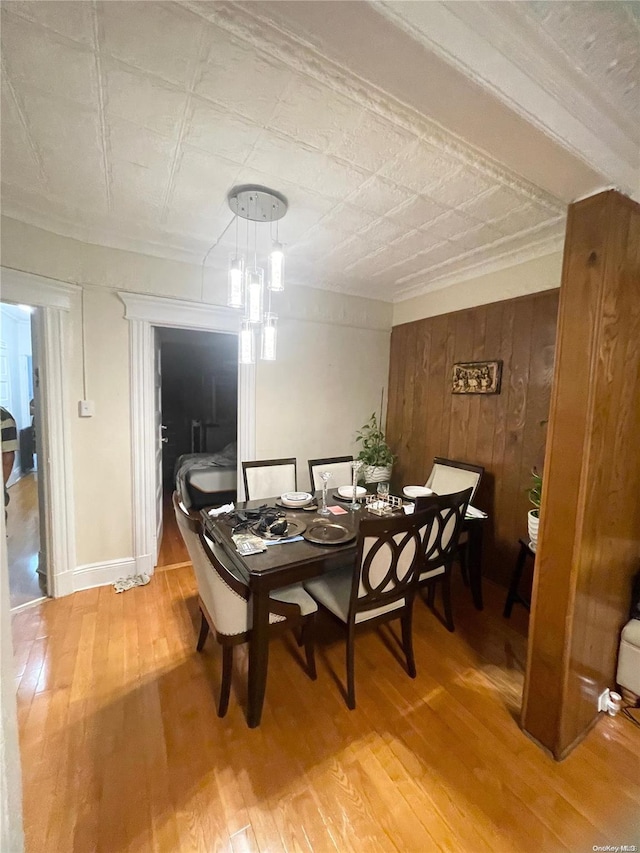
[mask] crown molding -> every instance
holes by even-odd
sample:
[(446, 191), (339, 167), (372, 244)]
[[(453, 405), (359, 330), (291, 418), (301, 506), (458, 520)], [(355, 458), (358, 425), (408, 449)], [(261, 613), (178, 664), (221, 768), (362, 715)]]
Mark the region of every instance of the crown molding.
[[(190, 249), (176, 244), (176, 234), (159, 235), (157, 231), (153, 237), (133, 237), (117, 229), (112, 222), (102, 223), (77, 222), (55, 212), (43, 213), (25, 205), (3, 198), (2, 205), (2, 216), (79, 242), (190, 264), (200, 264), (208, 247), (204, 242)], [(164, 235), (167, 242), (159, 242)]]
[(516, 249), (506, 249), (500, 254), (493, 252), (491, 258), (487, 258), (474, 262), (464, 263), (456, 270), (445, 270), (442, 274), (424, 283), (397, 292), (394, 298), (394, 303), (402, 302), (467, 281), (555, 253), (563, 250), (564, 242), (564, 227), (562, 233), (554, 233), (547, 235), (538, 241)]
[(381, 13), (411, 37), (455, 67), (468, 78), (506, 104), (512, 110), (603, 176), (632, 190), (637, 180), (638, 154), (637, 128), (606, 104), (592, 81), (572, 67), (560, 50), (541, 34), (540, 28), (526, 17), (525, 3), (403, 3), (399, 5), (383, 0), (375, 5)]

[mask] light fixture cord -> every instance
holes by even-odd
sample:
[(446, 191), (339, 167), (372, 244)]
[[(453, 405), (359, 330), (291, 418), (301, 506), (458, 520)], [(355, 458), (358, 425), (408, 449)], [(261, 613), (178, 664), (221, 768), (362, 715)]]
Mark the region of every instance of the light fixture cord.
[(237, 215), (234, 214), (222, 232), (215, 241), (208, 249), (203, 258), (201, 269), (201, 302), (204, 302), (204, 274), (206, 261), (209, 255), (220, 242), (227, 232), (233, 223), (234, 220), (237, 220)]

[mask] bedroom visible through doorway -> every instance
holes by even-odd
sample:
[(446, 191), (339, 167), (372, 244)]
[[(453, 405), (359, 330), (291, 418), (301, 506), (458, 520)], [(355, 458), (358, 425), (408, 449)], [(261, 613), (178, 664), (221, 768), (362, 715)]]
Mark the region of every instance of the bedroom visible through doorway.
[[(188, 555), (176, 526), (171, 501), (180, 462), (187, 462), (183, 470), (195, 465), (204, 477), (211, 459), (232, 460), (234, 467), (237, 450), (238, 398), (237, 335), (223, 333), (155, 327), (156, 347), (160, 360), (163, 508), (163, 537), (158, 559), (158, 569), (188, 561)], [(236, 478), (234, 471), (228, 484), (235, 492)]]

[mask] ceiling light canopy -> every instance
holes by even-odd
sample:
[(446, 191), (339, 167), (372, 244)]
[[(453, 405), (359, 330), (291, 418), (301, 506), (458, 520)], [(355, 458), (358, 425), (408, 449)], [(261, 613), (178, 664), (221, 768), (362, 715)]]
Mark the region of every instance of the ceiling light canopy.
[[(239, 360), (241, 364), (253, 364), (256, 357), (255, 334), (260, 331), (260, 356), (262, 360), (272, 361), (276, 359), (277, 315), (272, 311), (271, 293), (284, 291), (284, 254), (283, 247), (278, 238), (278, 221), (286, 214), (288, 207), (286, 198), (278, 192), (259, 185), (242, 185), (232, 189), (228, 196), (228, 203), (235, 216), (235, 250), (230, 256), (228, 274), (228, 306), (244, 310), (239, 340)], [(268, 254), (268, 271), (265, 284), (264, 254)], [(246, 220), (246, 224), (240, 223), (240, 219)]]

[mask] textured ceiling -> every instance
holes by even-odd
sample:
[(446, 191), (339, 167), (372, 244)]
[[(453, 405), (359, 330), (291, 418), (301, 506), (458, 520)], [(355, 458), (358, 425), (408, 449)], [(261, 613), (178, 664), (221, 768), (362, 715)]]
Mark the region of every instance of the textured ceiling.
[[(394, 87), (363, 79), (346, 54), (338, 63), (307, 38), (297, 20), (285, 20), (290, 6), (301, 16), (343, 4), (44, 2), (2, 3), (2, 209), (6, 215), (92, 242), (200, 262), (232, 218), (225, 198), (233, 185), (255, 182), (273, 187), (288, 197), (290, 209), (278, 228), (287, 248), (287, 275), (290, 282), (393, 301), (424, 291), (451, 276), (499, 259), (549, 251), (561, 239), (566, 199), (507, 164), (469, 134), (468, 140), (392, 93)], [(524, 13), (573, 74), (586, 79), (606, 110), (638, 133), (638, 30), (631, 3), (518, 3)], [(577, 7), (607, 7), (607, 44), (616, 44), (614, 54), (589, 41), (594, 31), (581, 17)], [(232, 227), (207, 256), (207, 264), (222, 271), (236, 235)], [(374, 25), (389, 30), (397, 25), (362, 2)], [(438, 87), (441, 81), (430, 77), (422, 86)], [(468, 7), (475, 4), (409, 4)], [(394, 64), (401, 71), (402, 55), (396, 55)]]

